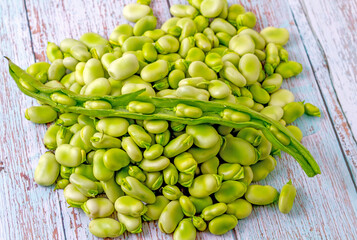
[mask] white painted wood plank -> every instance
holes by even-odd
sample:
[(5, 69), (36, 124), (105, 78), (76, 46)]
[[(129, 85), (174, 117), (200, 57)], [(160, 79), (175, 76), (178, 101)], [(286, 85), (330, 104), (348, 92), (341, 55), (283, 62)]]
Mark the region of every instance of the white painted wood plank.
[[(357, 37), (354, 33), (347, 30), (345, 36), (340, 34), (346, 27), (354, 29), (357, 28), (356, 15), (350, 12), (357, 12), (357, 4), (353, 4), (353, 1), (331, 1), (323, 2), (314, 1), (314, 4), (310, 6), (303, 2), (291, 1), (291, 5), (295, 20), (297, 24), (304, 43), (305, 48), (309, 54), (309, 58), (321, 91), (323, 95), (336, 132), (343, 149), (345, 157), (354, 180), (355, 186), (357, 181), (357, 160), (356, 123), (357, 109), (354, 103), (357, 99), (355, 90), (357, 81), (356, 74), (348, 74), (352, 71), (356, 71), (357, 47), (356, 49)], [(326, 19), (326, 24), (322, 24), (321, 19)], [(323, 8), (323, 11), (315, 10)], [(336, 19), (343, 19), (340, 21), (335, 21)], [(343, 85), (342, 89), (339, 85)], [(343, 90), (348, 88), (348, 91)], [(320, 6), (321, 4), (327, 6)], [(333, 23), (328, 21), (334, 21)]]
[[(0, 62), (0, 74), (2, 81), (0, 87), (0, 140), (0, 239), (64, 239), (64, 233), (62, 227), (61, 209), (57, 199), (57, 194), (50, 188), (39, 187), (33, 180), (33, 172), (41, 153), (46, 152), (42, 144), (42, 138), (45, 132), (46, 126), (35, 125), (24, 118), (25, 109), (30, 106), (37, 105), (36, 101), (21, 94), (16, 85), (11, 79), (8, 72), (7, 61), (1, 57)], [(0, 55), (6, 55), (23, 67), (27, 66), (32, 63), (34, 58), (32, 53), (31, 40), (28, 27), (24, 2), (19, 0), (12, 1), (0, 1)]]
[[(303, 0), (301, 3), (308, 18), (308, 21), (317, 37), (326, 56), (326, 62), (330, 70), (331, 76), (331, 87), (337, 96), (342, 108), (344, 114), (347, 119), (347, 122), (350, 126), (354, 136), (357, 137), (357, 94), (356, 96), (357, 88), (357, 14), (357, 1), (353, 0), (343, 1), (345, 0), (323, 0), (309, 1)], [(354, 165), (357, 166), (357, 161)]]

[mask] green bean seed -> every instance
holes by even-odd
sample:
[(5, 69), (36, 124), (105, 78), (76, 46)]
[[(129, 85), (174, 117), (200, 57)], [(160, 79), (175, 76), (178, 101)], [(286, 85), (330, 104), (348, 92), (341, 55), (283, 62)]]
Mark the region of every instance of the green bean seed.
[(128, 154), (124, 151), (118, 148), (111, 148), (106, 151), (103, 157), (103, 162), (106, 168), (113, 171), (117, 171), (126, 166), (130, 163), (130, 160)]
[(140, 201), (130, 196), (121, 196), (123, 197), (119, 197), (115, 202), (115, 210), (119, 213), (130, 216), (135, 217), (139, 217), (147, 212), (147, 207)]
[(134, 217), (126, 215), (119, 213), (118, 214), (118, 220), (125, 225), (126, 230), (131, 233), (138, 233), (142, 232), (142, 221), (141, 217)]
[(157, 22), (157, 18), (154, 16), (145, 16), (138, 20), (134, 26), (133, 30), (133, 34), (136, 36), (141, 36), (147, 31), (153, 30), (156, 28)]
[(93, 162), (93, 173), (96, 179), (100, 180), (101, 181), (107, 181), (111, 179), (114, 175), (114, 171), (107, 168), (104, 163), (104, 158), (106, 151), (101, 149), (102, 150), (97, 150), (94, 155)]
[(197, 32), (203, 32), (203, 30), (209, 26), (209, 22), (208, 18), (205, 17), (201, 15), (199, 15), (194, 18), (195, 25), (196, 23)]
[(257, 162), (259, 157), (256, 150), (255, 149), (249, 142), (245, 140), (240, 138), (236, 138), (229, 135), (225, 137), (225, 142), (222, 147), (220, 151), (220, 157), (225, 161), (229, 163), (237, 163), (243, 165), (249, 165), (253, 164)]
[(315, 106), (310, 103), (305, 103), (304, 107), (305, 109), (305, 113), (310, 116), (314, 116), (321, 117), (320, 109), (319, 108)]
[(127, 5), (123, 8), (123, 15), (125, 18), (126, 19), (131, 22), (136, 22), (148, 15), (152, 14), (152, 9), (148, 6), (141, 4), (136, 3), (132, 3)]
[(124, 233), (125, 231), (125, 227), (123, 223), (119, 223), (119, 222), (113, 219), (109, 218), (98, 218), (100, 219), (95, 219), (90, 222), (89, 225), (89, 231), (94, 235), (97, 237), (104, 238), (111, 237), (109, 238), (114, 238), (118, 237)]
[(289, 61), (287, 62), (283, 62), (279, 64), (275, 70), (275, 72), (280, 74), (284, 79), (296, 76), (302, 72), (303, 68), (301, 64), (297, 62), (293, 61)]
[(238, 27), (244, 27), (253, 28), (255, 26), (256, 22), (256, 16), (251, 12), (244, 12), (246, 13), (239, 14), (237, 17), (236, 22)]
[(50, 42), (49, 41), (47, 45), (46, 52), (47, 56), (50, 61), (53, 62), (57, 59), (63, 59), (63, 54), (60, 49), (55, 43)]
[(193, 141), (196, 146), (204, 149), (211, 148), (215, 145), (220, 141), (220, 137), (216, 130), (211, 125), (201, 124), (199, 125), (191, 125), (186, 127), (186, 133), (193, 136)]
[(96, 130), (100, 132), (102, 132), (113, 137), (119, 137), (127, 133), (127, 132), (129, 125), (128, 121), (126, 119), (122, 118), (103, 118), (96, 123)]
[(70, 144), (63, 144), (57, 148), (55, 152), (56, 159), (59, 164), (69, 167), (74, 167), (78, 166), (83, 162), (85, 161), (85, 157), (86, 157), (85, 151), (78, 147), (69, 145)]
[(57, 117), (57, 112), (53, 110), (53, 108), (47, 105), (42, 105), (44, 106), (33, 106), (27, 109), (26, 110), (25, 114), (25, 118), (29, 120), (34, 123), (42, 124), (47, 123), (54, 121)]
[(272, 203), (278, 200), (278, 196), (279, 194), (277, 190), (271, 186), (267, 185), (264, 186), (260, 185), (249, 185), (245, 194), (245, 199), (249, 202), (255, 205), (267, 205)]
[(304, 106), (305, 105), (301, 102), (293, 102), (286, 104), (283, 108), (284, 112), (283, 119), (287, 124), (289, 124), (295, 121), (295, 120), (303, 115), (305, 111)]
[(182, 195), (183, 194), (177, 186), (173, 185), (166, 185), (166, 186), (162, 188), (162, 192), (164, 196), (168, 199), (172, 201), (174, 200), (178, 200)]
[(81, 193), (87, 197), (95, 197), (99, 192), (98, 185), (93, 181), (81, 175), (74, 173), (72, 173), (69, 179), (70, 183), (74, 185)]
[(161, 231), (165, 233), (170, 233), (174, 232), (174, 231), (181, 220), (183, 219), (184, 215), (181, 209), (181, 207), (179, 201), (171, 201), (170, 203), (166, 205), (160, 216), (158, 224)]
[(244, 169), (241, 165), (233, 163), (234, 164), (227, 163), (223, 163), (225, 164), (221, 164), (218, 168), (218, 174), (223, 176), (223, 180), (238, 180), (243, 178), (244, 176)]
[(211, 233), (215, 235), (222, 235), (233, 229), (238, 223), (238, 222), (237, 218), (233, 215), (225, 214), (222, 215), (217, 217), (210, 221), (208, 228), (210, 232)]
[(193, 18), (198, 15), (198, 13), (197, 9), (189, 5), (175, 4), (170, 7), (170, 13), (175, 17), (183, 18), (187, 17), (189, 18)]
[(227, 209), (226, 213), (229, 214), (233, 215), (238, 219), (242, 219), (247, 217), (251, 214), (252, 210), (252, 204), (247, 201), (243, 199), (238, 199), (228, 204), (227, 205)]
[(221, 186), (222, 178), (222, 176), (214, 174), (205, 174), (199, 176), (194, 179), (192, 185), (189, 189), (189, 192), (193, 197), (202, 198), (206, 197), (218, 191)]
[(139, 63), (137, 57), (133, 54), (128, 54), (114, 61), (109, 65), (108, 70), (109, 75), (115, 80), (123, 80), (128, 78), (135, 74), (139, 69)]
[(285, 45), (288, 42), (289, 38), (289, 34), (288, 30), (284, 28), (266, 27), (260, 33), (267, 43), (273, 43), (281, 45)]
[(274, 92), (271, 96), (270, 100), (268, 104), (270, 106), (278, 106), (283, 108), (286, 104), (293, 102), (294, 102), (295, 98), (292, 92), (286, 89), (279, 89), (278, 91)]
[(113, 203), (120, 197), (124, 195), (124, 193), (121, 189), (120, 187), (115, 181), (114, 177), (113, 177), (106, 181), (101, 181), (102, 186), (105, 193), (109, 200)]
[(301, 130), (296, 126), (292, 125), (286, 127), (293, 135), (300, 143), (303, 137), (303, 134)]
[(147, 209), (146, 213), (142, 216), (144, 220), (151, 221), (158, 220), (161, 215), (162, 212), (169, 203), (170, 201), (165, 197), (161, 195), (159, 196), (157, 196), (156, 199), (155, 203), (146, 205)]
[(222, 0), (203, 0), (201, 4), (200, 5), (200, 11), (202, 15), (208, 18), (214, 18), (220, 15), (223, 9), (224, 5), (224, 1)]
[(154, 203), (156, 200), (155, 194), (148, 188), (145, 185), (135, 178), (130, 176), (127, 176), (122, 180), (121, 185), (122, 190), (128, 195), (144, 202), (150, 204)]
[(284, 185), (281, 191), (279, 198), (278, 207), (279, 205), (279, 211), (285, 214), (289, 213), (291, 211), (296, 194), (296, 189), (290, 180), (286, 185)]
[(236, 181), (230, 180), (223, 182), (220, 189), (215, 193), (215, 197), (218, 202), (229, 203), (234, 201), (239, 198), (243, 196), (247, 189), (246, 185), (244, 183)]
[(60, 166), (58, 162), (57, 162), (54, 154), (50, 152), (47, 152), (41, 156), (39, 160), (38, 164), (35, 170), (34, 177), (35, 182), (40, 185), (45, 186), (49, 186), (53, 184), (56, 180), (59, 174), (60, 168)]
[(112, 202), (106, 198), (92, 198), (94, 199), (90, 199), (84, 203), (81, 207), (88, 217), (93, 219), (97, 218), (101, 218), (110, 216), (114, 211), (114, 207)]
[(183, 152), (184, 152), (190, 148), (193, 144), (193, 136), (190, 135), (185, 133), (172, 140), (165, 146), (164, 151), (164, 155), (169, 158), (170, 158), (174, 157)]
[(252, 171), (253, 171), (253, 181), (260, 181), (266, 178), (269, 173), (272, 172), (277, 164), (276, 160), (273, 157), (269, 156), (268, 157), (250, 166)]

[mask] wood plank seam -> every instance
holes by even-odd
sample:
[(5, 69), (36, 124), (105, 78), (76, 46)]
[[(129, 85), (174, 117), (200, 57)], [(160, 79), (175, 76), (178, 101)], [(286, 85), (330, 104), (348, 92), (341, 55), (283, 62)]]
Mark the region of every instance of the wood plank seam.
[(300, 5), (302, 6), (303, 12), (304, 12), (311, 31), (318, 45), (319, 49), (321, 52), (323, 57), (326, 62), (326, 67), (329, 75), (329, 79), (332, 87), (336, 96), (336, 99), (340, 108), (344, 118), (345, 118), (347, 125), (351, 133), (352, 138), (353, 138), (355, 143), (357, 144), (357, 141), (351, 128), (351, 125), (348, 120), (344, 111), (343, 110), (342, 105), (338, 97), (337, 98), (336, 89), (334, 83), (332, 80), (333, 77), (332, 76), (330, 69), (330, 65), (327, 58), (326, 53), (321, 43), (321, 42), (312, 26), (310, 18), (306, 12), (306, 6), (304, 2), (301, 2), (301, 0), (299, 0)]
[[(296, 20), (294, 13), (290, 7), (290, 10), (295, 24), (299, 33), (299, 36), (303, 44), (310, 65), (313, 70), (312, 72), (314, 76), (318, 89), (319, 92), (322, 97), (323, 102), (329, 114), (327, 114), (333, 130), (337, 140), (343, 156), (345, 164), (347, 165), (347, 168), (350, 175), (356, 191), (357, 193), (357, 188), (356, 181), (352, 173), (351, 167), (347, 160), (347, 157), (336, 129), (330, 114), (331, 109), (327, 105), (325, 97), (322, 92), (321, 87), (316, 75), (315, 74), (315, 70), (309, 55), (304, 41), (301, 35), (300, 30), (300, 29)], [(330, 70), (329, 63), (324, 50), (321, 44), (319, 39), (316, 34), (311, 25), (310, 20), (306, 13), (305, 8), (306, 7), (304, 3), (301, 3), (301, 0), (299, 0), (299, 2), (302, 7), (305, 16), (309, 25), (309, 29), (310, 29), (319, 47), (319, 49), (326, 62), (326, 67), (329, 75), (329, 79), (332, 85), (331, 85), (335, 93), (336, 93), (334, 84), (333, 84), (332, 80), (332, 76)], [(348, 128), (351, 132), (352, 138), (353, 138), (355, 143), (357, 144), (356, 140), (351, 129), (344, 112), (342, 108), (339, 100), (336, 95), (337, 102), (341, 112), (342, 112), (346, 122), (348, 124)]]
[(34, 60), (35, 63), (36, 61), (36, 57), (34, 49), (33, 39), (31, 30), (30, 25), (29, 17), (28, 15), (28, 11), (26, 1), (27, 0), (23, 0), (24, 4), (25, 12), (26, 12), (26, 16), (27, 24), (29, 32), (31, 45), (31, 49), (33, 54)]
[(63, 191), (56, 191), (58, 205), (59, 205), (61, 220), (61, 224), (63, 231), (64, 235), (64, 239), (67, 240), (66, 229), (64, 223), (64, 218), (62, 210), (62, 204), (60, 204), (60, 198), (59, 194), (63, 194)]
[[(32, 33), (29, 19), (27, 6), (26, 1), (27, 0), (23, 0), (24, 4), (24, 6), (26, 14), (27, 25), (30, 37), (31, 47), (32, 55), (33, 53), (34, 62), (37, 62), (36, 56), (34, 48), (34, 45)], [(64, 234), (64, 238), (65, 240), (67, 239), (65, 226), (64, 225), (64, 218), (62, 210), (62, 207), (59, 201), (59, 191), (56, 191), (57, 201), (58, 199), (57, 204), (59, 207), (60, 211), (60, 215), (62, 230)]]

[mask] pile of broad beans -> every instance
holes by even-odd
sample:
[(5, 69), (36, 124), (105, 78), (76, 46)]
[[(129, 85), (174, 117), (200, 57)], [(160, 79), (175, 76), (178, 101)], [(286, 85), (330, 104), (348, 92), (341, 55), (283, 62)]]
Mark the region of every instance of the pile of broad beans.
[[(288, 51), (283, 47), (289, 41), (289, 32), (283, 28), (268, 27), (259, 32), (255, 31), (256, 16), (237, 3), (228, 7), (226, 0), (191, 0), (189, 5), (174, 5), (169, 9), (173, 17), (156, 30), (157, 20), (149, 6), (150, 1), (139, 1), (124, 7), (123, 16), (135, 25), (123, 24), (116, 27), (110, 35), (108, 40), (95, 33), (84, 33), (79, 40), (65, 39), (59, 45), (48, 43), (46, 54), (52, 63), (38, 62), (28, 67), (27, 72), (46, 87), (44, 91), (36, 94), (44, 95), (47, 89), (66, 89), (76, 94), (93, 97), (92, 101), (85, 101), (83, 108), (91, 110), (91, 117), (71, 109), (59, 113), (48, 105), (34, 106), (26, 110), (26, 118), (36, 123), (56, 122), (49, 127), (44, 137), (44, 144), (50, 150), (41, 156), (34, 175), (35, 181), (42, 186), (56, 185), (56, 189), (61, 189), (68, 204), (72, 207), (80, 208), (92, 219), (89, 225), (90, 232), (99, 237), (117, 237), (125, 232), (138, 233), (142, 232), (142, 221), (157, 221), (161, 231), (173, 235), (174, 239), (195, 239), (197, 231), (208, 231), (219, 236), (234, 228), (240, 220), (250, 216), (253, 205), (266, 205), (278, 202), (281, 213), (288, 213), (292, 208), (296, 190), (291, 181), (283, 187), (280, 194), (273, 186), (256, 184), (275, 169), (277, 162), (273, 156), (280, 155), (280, 150), (271, 143), (260, 129), (244, 125), (238, 128), (208, 123), (191, 125), (180, 122), (160, 119), (160, 113), (156, 119), (113, 117), (103, 117), (98, 112), (111, 108), (106, 101), (98, 100), (105, 96), (117, 97), (143, 90), (139, 96), (166, 98), (168, 102), (174, 99), (187, 99), (245, 106), (284, 125), (292, 123), (304, 114), (320, 116), (319, 109), (312, 104), (296, 101), (292, 92), (281, 88), (283, 79), (293, 77), (302, 71), (302, 65), (289, 59)], [(174, 112), (175, 116), (197, 119), (202, 117), (202, 109), (182, 103), (176, 106)], [(152, 104), (138, 101), (131, 101), (124, 111), (150, 115), (156, 111)], [(53, 93), (50, 98), (54, 103), (74, 107), (77, 102), (62, 93)], [(292, 139), (271, 125), (270, 130), (283, 145), (289, 145)], [(243, 116), (226, 109), (221, 118), (240, 122)], [(299, 142), (302, 138), (302, 132), (297, 126), (288, 125), (287, 128)], [(19, 84), (28, 91), (39, 92), (20, 77)]]

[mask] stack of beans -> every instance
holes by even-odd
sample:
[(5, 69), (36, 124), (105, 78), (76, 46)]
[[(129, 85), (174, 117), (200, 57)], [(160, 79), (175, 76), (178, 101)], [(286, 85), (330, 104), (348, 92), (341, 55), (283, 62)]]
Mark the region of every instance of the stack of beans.
[[(281, 88), (283, 79), (294, 77), (302, 71), (301, 64), (289, 60), (287, 51), (283, 46), (289, 41), (289, 32), (283, 28), (268, 27), (259, 32), (255, 31), (256, 17), (238, 4), (228, 6), (226, 0), (191, 0), (189, 5), (173, 5), (170, 10), (173, 17), (156, 30), (157, 20), (149, 6), (150, 1), (139, 0), (124, 7), (123, 16), (135, 25), (123, 24), (116, 27), (108, 40), (95, 33), (84, 33), (79, 40), (65, 39), (58, 45), (50, 42), (47, 47), (47, 57), (53, 63), (39, 62), (32, 65), (26, 70), (31, 77), (10, 65), (14, 78), (23, 92), (38, 99), (44, 105), (31, 107), (26, 110), (26, 118), (36, 123), (48, 123), (54, 121), (45, 134), (44, 144), (50, 151), (41, 156), (35, 172), (35, 181), (42, 186), (56, 185), (56, 189), (62, 189), (67, 203), (72, 207), (81, 208), (92, 220), (89, 225), (90, 232), (99, 237), (117, 237), (125, 232), (138, 233), (142, 232), (142, 221), (158, 220), (159, 229), (166, 234), (174, 233), (174, 239), (195, 239), (197, 231), (209, 230), (212, 234), (221, 235), (234, 228), (239, 220), (249, 216), (253, 205), (266, 205), (279, 201), (280, 212), (287, 213), (291, 210), (296, 191), (291, 182), (284, 186), (280, 194), (273, 186), (252, 184), (266, 178), (278, 163), (273, 156), (286, 149), (291, 154), (302, 151), (295, 142), (302, 141), (302, 132), (297, 126), (289, 125), (305, 113), (314, 116), (320, 116), (320, 110), (311, 104), (296, 101), (292, 92)], [(315, 172), (307, 174), (312, 176), (320, 172), (315, 164)], [(243, 112), (236, 112), (233, 108), (239, 108)]]

